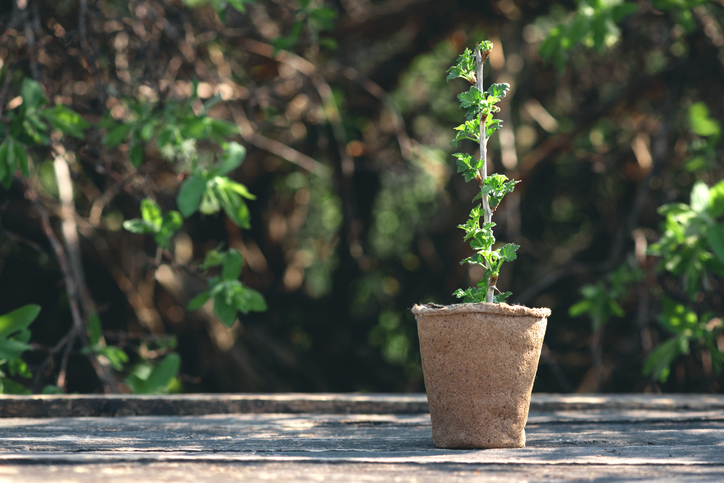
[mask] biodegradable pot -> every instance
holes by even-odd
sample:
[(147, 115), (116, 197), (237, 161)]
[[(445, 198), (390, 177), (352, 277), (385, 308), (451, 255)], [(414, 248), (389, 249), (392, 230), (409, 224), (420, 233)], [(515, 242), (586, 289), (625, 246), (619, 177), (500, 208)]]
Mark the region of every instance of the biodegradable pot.
[(444, 306), (432, 304), (414, 306), (412, 310), (417, 320), (423, 373), (432, 422), (433, 445), (442, 448), (515, 448), (525, 446), (525, 428), (533, 384), (537, 369), (550, 309), (484, 303)]

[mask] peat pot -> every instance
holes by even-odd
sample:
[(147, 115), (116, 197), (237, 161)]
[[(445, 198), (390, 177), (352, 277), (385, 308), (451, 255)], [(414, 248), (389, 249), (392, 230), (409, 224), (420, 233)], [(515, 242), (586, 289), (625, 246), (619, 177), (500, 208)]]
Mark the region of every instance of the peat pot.
[(537, 369), (550, 309), (486, 303), (443, 306), (432, 304), (414, 306), (412, 310), (417, 321), (423, 373), (432, 422), (432, 436), (434, 445), (441, 448), (515, 448), (525, 446), (525, 425), (527, 420), (533, 384)]

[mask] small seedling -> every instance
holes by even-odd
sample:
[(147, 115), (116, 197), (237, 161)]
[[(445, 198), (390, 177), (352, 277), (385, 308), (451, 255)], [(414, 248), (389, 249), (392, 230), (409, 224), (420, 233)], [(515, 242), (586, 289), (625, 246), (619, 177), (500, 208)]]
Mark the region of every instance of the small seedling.
[(510, 296), (510, 292), (500, 292), (496, 285), (503, 262), (515, 260), (518, 245), (510, 244), (494, 249), (495, 239), (492, 229), (495, 224), (491, 221), (492, 213), (496, 210), (505, 194), (512, 192), (515, 186), (519, 181), (509, 180), (506, 176), (499, 174), (488, 175), (486, 164), (488, 140), (493, 133), (501, 128), (502, 121), (492, 116), (501, 109), (495, 105), (504, 97), (510, 88), (508, 83), (491, 84), (487, 90), (483, 90), (483, 66), (493, 48), (492, 42), (484, 41), (476, 45), (474, 52), (467, 48), (459, 57), (455, 65), (448, 70), (447, 80), (462, 78), (473, 84), (468, 91), (458, 95), (460, 107), (466, 111), (466, 119), (464, 123), (455, 128), (456, 138), (450, 143), (455, 147), (460, 140), (470, 140), (479, 144), (479, 157), (464, 153), (457, 153), (453, 155), (457, 160), (457, 172), (462, 174), (467, 182), (477, 180), (480, 190), (473, 200), (482, 202), (473, 208), (466, 223), (458, 226), (465, 231), (464, 240), (469, 242), (476, 254), (463, 260), (461, 264), (469, 263), (482, 266), (485, 270), (483, 277), (474, 287), (456, 290), (453, 295), (463, 299), (463, 303), (500, 303)]

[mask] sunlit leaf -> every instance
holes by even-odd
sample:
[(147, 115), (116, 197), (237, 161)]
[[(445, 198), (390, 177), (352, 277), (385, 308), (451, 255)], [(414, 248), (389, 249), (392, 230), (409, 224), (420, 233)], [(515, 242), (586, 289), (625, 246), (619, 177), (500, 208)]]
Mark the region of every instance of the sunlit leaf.
[(51, 108), (45, 109), (40, 113), (42, 117), (46, 119), (54, 128), (58, 129), (64, 133), (82, 139), (85, 135), (85, 130), (91, 125), (77, 113), (71, 109), (64, 105), (59, 104)]
[(141, 203), (141, 210), (142, 218), (150, 224), (156, 227), (160, 228), (162, 223), (162, 214), (161, 210), (159, 206), (155, 201), (150, 198), (144, 198)]
[(226, 147), (222, 155), (218, 165), (218, 174), (225, 175), (239, 167), (242, 163), (246, 155), (246, 149), (241, 145), (235, 142), (230, 142)]
[(506, 94), (510, 89), (510, 85), (506, 83), (495, 83), (491, 84), (487, 91), (488, 95), (493, 96), (500, 99), (504, 98)]
[(149, 393), (156, 393), (163, 392), (179, 371), (181, 363), (181, 359), (179, 355), (175, 353), (170, 353), (154, 368), (146, 381), (147, 387)]
[(692, 189), (691, 196), (691, 207), (695, 212), (699, 213), (703, 212), (708, 209), (710, 196), (709, 189), (705, 183), (701, 181), (697, 181), (694, 185)]
[(6, 338), (16, 332), (27, 328), (36, 318), (40, 312), (41, 308), (39, 305), (29, 304), (14, 310), (8, 313), (0, 315), (0, 338)]
[(211, 297), (211, 291), (206, 291), (199, 294), (192, 299), (187, 305), (187, 310), (197, 310), (204, 306)]
[(717, 218), (722, 215), (724, 215), (724, 180), (721, 180), (709, 190), (709, 203), (708, 212), (712, 218)]
[(122, 225), (124, 229), (130, 232), (140, 234), (144, 234), (157, 233), (160, 229), (160, 227), (139, 218), (134, 219), (125, 220)]

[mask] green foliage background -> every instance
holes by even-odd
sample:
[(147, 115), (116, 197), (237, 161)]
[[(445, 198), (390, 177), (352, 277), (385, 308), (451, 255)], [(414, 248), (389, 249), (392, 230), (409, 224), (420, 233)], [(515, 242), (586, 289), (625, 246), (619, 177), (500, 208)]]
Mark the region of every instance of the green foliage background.
[[(446, 70), (464, 50), (484, 38), (495, 42), (484, 85), (508, 83), (513, 87), (500, 102), (502, 128), (489, 142), (489, 171), (521, 181), (495, 211), (496, 237), (520, 246), (515, 260), (501, 267), (500, 290), (513, 292), (509, 302), (553, 308), (535, 391), (722, 391), (724, 240), (721, 180), (724, 174), (721, 134), (724, 111), (724, 5), (719, 1), (692, 0), (637, 2), (580, 0), (576, 2), (387, 0), (365, 2), (254, 0), (154, 0), (66, 2), (4, 2), (0, 17), (0, 315), (33, 304), (42, 308), (30, 325), (6, 338), (17, 349), (0, 366), (5, 387), (34, 391), (422, 391), (413, 303), (455, 303), (454, 289), (474, 285), (484, 274), (476, 267), (457, 263), (473, 254), (456, 227), (465, 221), (477, 188), (457, 174), (453, 151), (474, 153), (474, 142), (461, 138), (456, 149), (448, 144), (460, 122), (457, 94), (468, 87), (463, 79), (446, 82)], [(76, 290), (71, 290), (49, 230), (61, 244)], [(78, 339), (65, 354), (68, 333)], [(58, 177), (61, 165), (69, 167), (68, 179)], [(69, 201), (63, 179), (73, 181)]]

